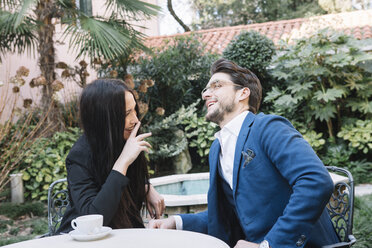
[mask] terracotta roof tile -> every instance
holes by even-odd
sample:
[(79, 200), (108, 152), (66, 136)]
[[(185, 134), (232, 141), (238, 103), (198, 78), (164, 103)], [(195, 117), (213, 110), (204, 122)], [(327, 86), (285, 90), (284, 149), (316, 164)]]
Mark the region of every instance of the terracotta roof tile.
[[(363, 39), (372, 38), (372, 10), (364, 10), (360, 11), (349, 12), (319, 16), (308, 18), (301, 18), (290, 20), (283, 20), (279, 21), (237, 26), (229, 27), (224, 27), (205, 30), (200, 30), (193, 33), (201, 35), (201, 41), (206, 43), (206, 50), (221, 53), (232, 39), (242, 31), (256, 30), (257, 31), (271, 39), (276, 43), (281, 39), (289, 41), (303, 37), (305, 37), (315, 31), (326, 27), (330, 27), (340, 31), (342, 31), (349, 35), (353, 35), (356, 39)], [(145, 40), (145, 44), (149, 47), (161, 47), (166, 40), (171, 40), (175, 37), (192, 34), (190, 32), (166, 36), (149, 37)]]

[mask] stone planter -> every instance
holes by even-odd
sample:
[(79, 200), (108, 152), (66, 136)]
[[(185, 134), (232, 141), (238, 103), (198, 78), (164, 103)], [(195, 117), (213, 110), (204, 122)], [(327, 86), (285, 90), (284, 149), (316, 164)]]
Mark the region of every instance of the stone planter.
[(10, 174), (11, 193), (11, 202), (14, 203), (23, 203), (24, 201), (24, 197), (23, 182), (22, 178), (23, 174), (22, 173), (19, 173), (15, 174)]

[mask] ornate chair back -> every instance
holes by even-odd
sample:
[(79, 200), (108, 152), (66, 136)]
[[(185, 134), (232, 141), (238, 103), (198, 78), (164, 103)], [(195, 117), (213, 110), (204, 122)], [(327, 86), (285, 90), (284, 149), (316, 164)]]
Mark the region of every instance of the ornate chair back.
[(333, 166), (326, 166), (329, 171), (337, 173), (347, 177), (347, 182), (343, 181), (336, 183), (335, 186), (334, 191), (327, 205), (327, 209), (331, 218), (336, 232), (340, 239), (340, 243), (335, 244), (325, 247), (329, 248), (334, 247), (351, 247), (356, 241), (355, 237), (352, 234), (353, 223), (354, 203), (354, 183), (352, 175), (348, 170), (341, 168)]
[(60, 179), (53, 182), (50, 186), (48, 190), (48, 220), (49, 236), (54, 235), (59, 226), (66, 208), (70, 204), (69, 197), (67, 186), (67, 180), (66, 178)]

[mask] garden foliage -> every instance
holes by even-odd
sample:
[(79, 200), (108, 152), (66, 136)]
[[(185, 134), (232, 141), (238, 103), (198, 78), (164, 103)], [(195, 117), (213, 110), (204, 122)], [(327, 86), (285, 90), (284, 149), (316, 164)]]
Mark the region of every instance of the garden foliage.
[[(159, 159), (170, 158), (180, 154), (184, 149), (188, 149), (188, 147), (195, 147), (202, 165), (206, 165), (207, 160), (209, 153), (209, 149), (214, 139), (214, 134), (217, 128), (216, 124), (206, 121), (204, 117), (198, 115), (196, 106), (200, 103), (200, 99), (186, 108), (183, 106), (176, 112), (160, 121), (148, 127), (148, 131), (151, 131), (153, 135), (148, 139), (152, 145), (152, 149), (150, 153), (150, 161), (154, 163)], [(180, 133), (181, 131), (181, 135), (176, 135)]]
[[(277, 81), (272, 79), (269, 75), (267, 70), (269, 66), (273, 56), (275, 53), (275, 47), (273, 41), (258, 32), (254, 31), (244, 31), (237, 36), (231, 41), (223, 52), (223, 57), (232, 61), (233, 61), (242, 67), (247, 68), (253, 72), (260, 80), (263, 90), (263, 98), (266, 96), (267, 92), (271, 90), (271, 89)], [(266, 103), (261, 104), (261, 110), (266, 113), (270, 104)]]
[(188, 37), (182, 37), (169, 40), (167, 44), (154, 53), (151, 57), (144, 57), (140, 58), (137, 64), (131, 69), (135, 79), (139, 81), (150, 80), (154, 81), (154, 86), (144, 92), (139, 89), (139, 92), (144, 102), (148, 103), (148, 113), (145, 117), (143, 123), (149, 123), (155, 120), (160, 120), (161, 118), (155, 114), (157, 108), (165, 109), (164, 116), (168, 116), (180, 109), (182, 105), (187, 106), (201, 98), (201, 91), (208, 82), (210, 75), (209, 70), (211, 65), (216, 58), (216, 56), (206, 53), (203, 44), (198, 41), (196, 36), (190, 36)]
[(367, 248), (371, 247), (372, 239), (372, 227), (371, 223), (372, 219), (372, 195), (368, 195), (361, 197), (355, 197), (355, 207), (353, 228), (353, 233), (357, 240), (357, 242), (351, 247), (356, 248)]
[[(18, 168), (20, 163), (28, 153), (30, 148), (33, 144), (38, 142), (37, 137), (38, 135), (42, 135), (49, 130), (49, 126), (43, 125), (48, 115), (40, 115), (38, 109), (34, 106), (31, 98), (22, 99), (20, 93), (20, 89), (24, 86), (25, 82), (24, 78), (28, 76), (29, 70), (22, 66), (17, 70), (16, 76), (10, 78), (9, 82), (1, 83), (0, 86), (0, 121), (0, 135), (0, 193), (2, 191), (9, 181), (9, 176), (14, 170)], [(16, 104), (23, 101), (23, 107), (19, 108)], [(36, 114), (38, 117), (38, 122), (34, 123)]]
[(190, 110), (192, 110), (192, 114), (183, 120), (182, 124), (186, 127), (184, 129), (189, 142), (189, 147), (195, 147), (196, 151), (200, 158), (200, 164), (204, 166), (208, 166), (208, 158), (211, 145), (215, 138), (214, 135), (216, 131), (217, 133), (218, 128), (217, 124), (206, 120), (204, 116), (198, 116), (195, 108)]
[(340, 166), (351, 170), (358, 183), (372, 180), (368, 175), (372, 172), (372, 163), (368, 160), (372, 150), (371, 140), (372, 132), (371, 127), (372, 105), (372, 76), (371, 71), (366, 69), (365, 65), (372, 60), (372, 55), (361, 50), (358, 41), (349, 36), (325, 29), (318, 32), (308, 38), (299, 40), (293, 45), (289, 46), (285, 45), (273, 62), (272, 75), (282, 84), (277, 84), (267, 95), (264, 101), (273, 104), (273, 112), (285, 116), (294, 123), (301, 123), (300, 131), (313, 147), (326, 165)]
[(307, 38), (299, 40), (295, 45), (286, 47), (276, 58), (273, 64), (272, 75), (283, 82), (281, 87), (274, 87), (265, 99), (266, 102), (273, 101), (276, 112), (284, 115), (293, 120), (297, 120), (306, 123), (318, 122), (327, 129), (329, 137), (334, 137), (348, 117), (358, 117), (365, 118), (372, 114), (372, 104), (370, 100), (372, 95), (372, 88), (371, 73), (363, 69), (360, 64), (372, 59), (372, 55), (360, 50), (355, 40), (349, 36), (332, 32), (326, 29), (319, 32)]
[(54, 181), (58, 179), (65, 178), (67, 175), (65, 167), (65, 160), (71, 148), (81, 134), (80, 128), (69, 128), (68, 131), (55, 133), (51, 138), (40, 138), (39, 142), (32, 147), (31, 146), (30, 152), (25, 158), (20, 168), (23, 169), (23, 178), (25, 186), (25, 196), (27, 199), (38, 200), (47, 200), (47, 193), (49, 185)]
[(240, 66), (249, 69), (261, 78), (266, 72), (267, 67), (268, 67), (275, 52), (275, 47), (273, 41), (256, 31), (252, 31), (246, 32), (247, 31), (241, 33), (237, 36), (231, 41), (223, 52), (223, 57), (230, 60), (235, 62)]
[(371, 151), (372, 151), (372, 122), (371, 118), (366, 120), (358, 120), (355, 122), (351, 124), (343, 126), (337, 136), (349, 142), (349, 146), (351, 149), (355, 149), (361, 151), (365, 154), (366, 154)]

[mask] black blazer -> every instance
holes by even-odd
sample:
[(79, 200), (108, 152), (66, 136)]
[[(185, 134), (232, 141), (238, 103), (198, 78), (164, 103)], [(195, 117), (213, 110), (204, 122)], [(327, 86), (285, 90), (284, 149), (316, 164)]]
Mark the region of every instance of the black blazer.
[(129, 184), (129, 178), (116, 171), (111, 171), (105, 182), (102, 186), (98, 184), (93, 176), (92, 170), (90, 166), (92, 156), (88, 142), (84, 134), (78, 140), (73, 146), (66, 159), (67, 178), (68, 184), (68, 189), (70, 200), (70, 204), (67, 208), (57, 233), (65, 233), (72, 230), (71, 224), (71, 220), (81, 215), (94, 214), (99, 214), (103, 215), (104, 226), (109, 226), (113, 219), (119, 205), (123, 189)]

